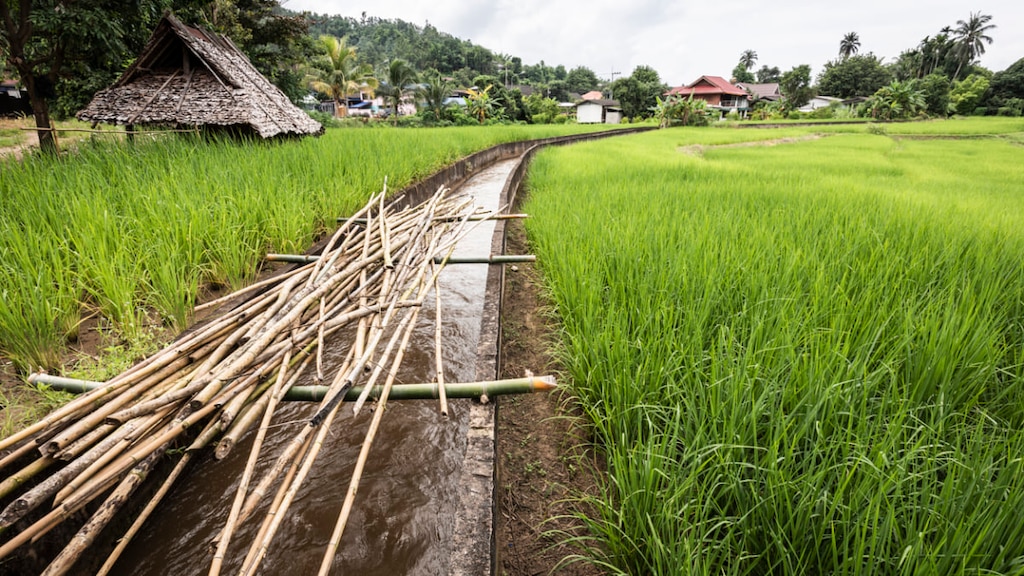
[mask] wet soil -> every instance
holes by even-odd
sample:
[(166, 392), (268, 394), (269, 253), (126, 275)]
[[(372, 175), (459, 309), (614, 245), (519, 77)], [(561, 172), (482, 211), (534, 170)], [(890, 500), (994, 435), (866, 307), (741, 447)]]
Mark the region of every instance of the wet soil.
[[(596, 493), (596, 483), (593, 471), (605, 469), (591, 446), (578, 408), (566, 392), (501, 397), (497, 412), (498, 477), (496, 485), (498, 512), (496, 527), (497, 576), (529, 576), (553, 573), (580, 576), (604, 574), (595, 567), (581, 562), (567, 564), (567, 559), (580, 551), (559, 542), (582, 530), (581, 523), (570, 516), (579, 509), (569, 500), (579, 495)], [(563, 383), (565, 378), (551, 352), (556, 334), (557, 323), (548, 313), (550, 305), (544, 300), (539, 272), (531, 263), (507, 267), (502, 314), (501, 378), (521, 377), (528, 371), (538, 374), (556, 374)], [(530, 254), (522, 224), (513, 220), (506, 229), (507, 254)]]

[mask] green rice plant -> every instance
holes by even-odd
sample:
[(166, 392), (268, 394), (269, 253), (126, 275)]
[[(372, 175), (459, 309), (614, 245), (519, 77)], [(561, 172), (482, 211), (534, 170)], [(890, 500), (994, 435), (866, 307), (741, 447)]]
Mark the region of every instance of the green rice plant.
[(59, 367), (67, 338), (74, 338), (81, 308), (98, 311), (115, 337), (130, 343), (145, 343), (151, 311), (176, 329), (185, 326), (201, 285), (212, 283), (239, 288), (258, 275), (261, 258), (267, 251), (301, 252), (334, 226), (337, 216), (348, 214), (381, 188), (385, 179), (394, 191), (466, 155), (497, 143), (590, 131), (602, 128), (583, 126), (502, 126), (415, 130), (377, 129), (328, 130), (323, 137), (280, 142), (262, 142), (170, 136), (129, 145), (108, 139), (80, 142), (71, 156), (56, 159), (34, 154), (23, 161), (5, 160), (0, 171), (0, 252), (3, 274), (0, 278), (0, 352), (14, 360), (21, 370)]
[(706, 148), (700, 157), (680, 152), (680, 131), (673, 130), (544, 151), (530, 169), (528, 230), (563, 323), (563, 360), (606, 455), (609, 475), (601, 496), (591, 500), (590, 536), (577, 538), (583, 557), (615, 573), (673, 574), (683, 572), (727, 574), (1018, 572), (1024, 556), (1019, 516), (1024, 513), (1022, 364), (1024, 296), (1024, 240), (1018, 184), (1024, 176), (1017, 149), (1000, 141), (900, 141), (864, 134), (846, 134), (770, 147)]

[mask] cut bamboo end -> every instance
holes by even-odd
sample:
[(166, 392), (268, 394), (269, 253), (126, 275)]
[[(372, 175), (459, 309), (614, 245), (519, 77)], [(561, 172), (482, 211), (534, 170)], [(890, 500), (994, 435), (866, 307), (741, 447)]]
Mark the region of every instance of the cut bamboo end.
[(532, 377), (532, 384), (534, 391), (549, 391), (557, 388), (557, 384), (554, 376), (546, 375), (548, 376)]

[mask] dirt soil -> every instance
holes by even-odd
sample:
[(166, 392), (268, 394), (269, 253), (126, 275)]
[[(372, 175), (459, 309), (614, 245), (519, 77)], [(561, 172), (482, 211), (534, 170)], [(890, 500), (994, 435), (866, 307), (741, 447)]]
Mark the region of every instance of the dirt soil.
[[(580, 522), (565, 517), (573, 513), (575, 507), (565, 500), (582, 493), (594, 494), (596, 483), (591, 471), (605, 469), (590, 445), (577, 408), (565, 393), (551, 393), (501, 397), (498, 406), (498, 478), (497, 482), (498, 516), (496, 523), (497, 576), (532, 576), (553, 573), (577, 576), (587, 576), (605, 573), (592, 566), (581, 562), (560, 566), (566, 558), (580, 551), (558, 543), (568, 534), (579, 533)], [(526, 373), (559, 375), (559, 366), (550, 353), (557, 332), (555, 322), (544, 313), (549, 307), (542, 294), (539, 273), (531, 263), (507, 267), (502, 315), (501, 379), (521, 377)], [(513, 220), (507, 229), (507, 254), (530, 254), (522, 224)]]

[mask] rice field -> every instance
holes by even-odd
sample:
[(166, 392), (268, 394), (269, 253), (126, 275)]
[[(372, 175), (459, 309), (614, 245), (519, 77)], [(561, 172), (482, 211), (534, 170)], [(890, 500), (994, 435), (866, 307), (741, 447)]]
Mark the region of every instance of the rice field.
[[(600, 496), (585, 498), (595, 513), (585, 519), (589, 532), (574, 539), (582, 561), (594, 562), (613, 574), (1021, 574), (1024, 569), (1024, 148), (1010, 139), (910, 140), (868, 134), (862, 125), (828, 137), (802, 141), (799, 129), (729, 130), (674, 129), (543, 151), (530, 168), (527, 229), (563, 326), (560, 354), (609, 468)], [(888, 133), (1007, 134), (1020, 140), (1024, 122), (972, 120), (886, 126)], [(686, 151), (691, 144), (736, 143), (744, 139), (792, 139), (778, 146), (703, 147), (698, 155)]]
[(177, 329), (186, 325), (201, 285), (240, 287), (255, 278), (265, 252), (301, 252), (311, 245), (315, 237), (334, 225), (334, 219), (362, 205), (387, 179), (393, 191), (470, 153), (503, 142), (593, 130), (584, 126), (506, 126), (502, 127), (403, 130), (383, 129), (333, 129), (321, 138), (271, 143), (169, 138), (129, 146), (119, 142), (82, 143), (74, 153), (59, 160), (32, 154), (23, 161), (0, 161), (0, 353), (23, 370), (59, 367), (68, 341), (75, 338), (83, 317), (97, 317), (115, 340), (143, 342), (155, 327), (166, 325)]

